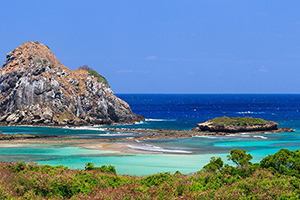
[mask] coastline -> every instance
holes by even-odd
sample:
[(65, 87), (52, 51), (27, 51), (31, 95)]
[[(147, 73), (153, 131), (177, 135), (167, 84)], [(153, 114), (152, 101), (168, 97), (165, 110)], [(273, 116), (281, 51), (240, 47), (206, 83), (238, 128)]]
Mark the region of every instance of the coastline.
[[(123, 153), (142, 154), (172, 153), (165, 150), (166, 151), (161, 150), (156, 152), (149, 150), (145, 150), (137, 146), (138, 144), (137, 140), (159, 140), (175, 138), (187, 138), (203, 136), (222, 136), (234, 134), (242, 134), (246, 132), (228, 133), (218, 132), (204, 132), (189, 130), (179, 130), (157, 129), (131, 129), (109, 128), (105, 128), (105, 131), (114, 132), (118, 131), (123, 132), (129, 132), (142, 133), (144, 134), (137, 137), (118, 138), (100, 139), (91, 138), (93, 139), (81, 138), (74, 136), (57, 136), (53, 135), (49, 136), (39, 135), (24, 135), (20, 134), (6, 135), (0, 137), (0, 144), (11, 144), (9, 145), (18, 144), (55, 144), (53, 143), (62, 144), (72, 144), (69, 146), (74, 146), (89, 149), (93, 149), (114, 151)], [(289, 128), (279, 128), (277, 130), (263, 131), (247, 132), (249, 134), (276, 133), (285, 132), (293, 132), (293, 130)], [(186, 154), (186, 152), (182, 152), (178, 151), (173, 153), (182, 154)], [(11, 137), (15, 135), (15, 138)], [(61, 127), (55, 127), (58, 128), (63, 128)]]

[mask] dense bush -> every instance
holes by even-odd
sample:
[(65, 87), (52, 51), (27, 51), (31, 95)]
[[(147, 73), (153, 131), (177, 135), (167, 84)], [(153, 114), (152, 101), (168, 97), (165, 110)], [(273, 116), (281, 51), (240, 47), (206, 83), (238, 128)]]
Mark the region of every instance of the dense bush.
[(95, 168), (94, 163), (92, 163), (88, 162), (87, 164), (86, 162), (85, 170), (97, 170), (103, 172), (111, 172), (115, 174), (116, 174), (116, 170), (114, 166), (108, 165), (110, 166), (103, 165), (100, 167), (96, 167)]
[(282, 149), (273, 155), (269, 155), (260, 162), (253, 164), (249, 162), (252, 156), (245, 151), (235, 149), (230, 152), (231, 159), (236, 165), (224, 165), (221, 158), (212, 157), (209, 163), (203, 167), (203, 169), (194, 174), (184, 175), (177, 171), (173, 175), (167, 172), (151, 175), (144, 177), (117, 175), (114, 166), (105, 166), (97, 167), (92, 163), (86, 163), (85, 170), (72, 170), (62, 166), (53, 166), (47, 165), (39, 166), (33, 163), (26, 163), (22, 162), (10, 163), (0, 162), (0, 199), (99, 199), (300, 199), (299, 161), (300, 163), (299, 151), (290, 151), (286, 149)]

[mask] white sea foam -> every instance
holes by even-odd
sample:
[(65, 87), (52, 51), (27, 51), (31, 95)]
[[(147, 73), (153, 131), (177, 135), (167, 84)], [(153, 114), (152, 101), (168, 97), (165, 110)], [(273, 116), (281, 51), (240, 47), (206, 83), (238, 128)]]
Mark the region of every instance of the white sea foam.
[(195, 135), (197, 136), (192, 136), (195, 137), (204, 138), (215, 139), (219, 137), (216, 136), (209, 136), (203, 135), (205, 136), (199, 135)]
[(241, 133), (241, 136), (244, 137), (250, 137), (249, 133)]
[[(143, 121), (139, 121), (141, 122), (136, 122), (133, 124), (144, 124), (146, 122)], [(130, 125), (129, 123), (128, 125)]]
[(106, 136), (104, 137), (109, 136), (130, 136), (135, 134), (131, 133), (124, 133), (118, 132), (120, 133), (110, 133), (102, 134), (98, 134), (98, 136)]
[(159, 147), (151, 145), (145, 144), (147, 145), (136, 146), (130, 145), (126, 145), (132, 149), (146, 151), (158, 152), (167, 153), (174, 153), (189, 154), (194, 153), (190, 151), (178, 150), (172, 150), (166, 149)]
[(102, 131), (106, 131), (107, 129), (106, 128), (94, 127), (63, 127), (66, 129), (81, 130), (91, 130)]
[(267, 139), (267, 137), (256, 135), (252, 136), (255, 138)]
[(231, 137), (236, 137), (240, 135), (238, 134), (228, 134), (230, 135), (226, 135), (224, 136)]

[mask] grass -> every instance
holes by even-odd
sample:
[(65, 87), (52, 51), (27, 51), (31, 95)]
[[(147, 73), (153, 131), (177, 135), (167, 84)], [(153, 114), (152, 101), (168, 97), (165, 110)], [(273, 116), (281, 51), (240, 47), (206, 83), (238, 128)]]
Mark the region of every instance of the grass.
[(270, 122), (260, 118), (244, 117), (245, 118), (237, 117), (238, 118), (224, 116), (222, 117), (220, 117), (209, 120), (208, 121), (212, 123), (213, 126), (221, 125), (228, 126), (248, 126), (261, 125), (265, 125), (270, 123)]

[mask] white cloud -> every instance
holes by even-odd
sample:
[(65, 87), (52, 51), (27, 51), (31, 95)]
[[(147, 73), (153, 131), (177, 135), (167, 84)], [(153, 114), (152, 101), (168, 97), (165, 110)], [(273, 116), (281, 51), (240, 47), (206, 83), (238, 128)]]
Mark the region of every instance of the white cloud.
[(260, 70), (259, 68), (259, 72), (269, 72), (268, 68), (264, 66), (261, 66)]
[(128, 70), (120, 69), (122, 70), (118, 70), (117, 73), (132, 73), (134, 71), (132, 70)]
[(149, 60), (154, 60), (158, 58), (155, 56), (149, 56), (144, 59)]

